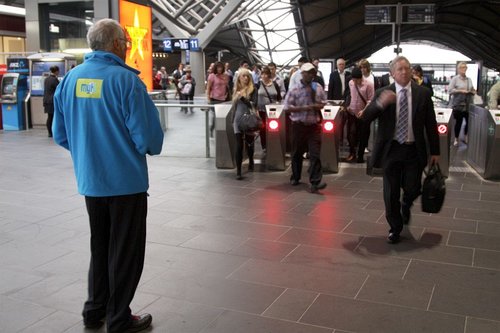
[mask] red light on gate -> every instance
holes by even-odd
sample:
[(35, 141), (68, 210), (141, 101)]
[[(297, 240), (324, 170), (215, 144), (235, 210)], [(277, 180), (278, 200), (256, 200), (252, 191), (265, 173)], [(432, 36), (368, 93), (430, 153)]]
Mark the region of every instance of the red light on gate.
[(446, 134), (448, 129), (447, 126), (448, 125), (441, 124), (439, 125), (438, 126), (438, 133), (441, 134)]
[(273, 131), (277, 131), (279, 127), (279, 122), (276, 120), (271, 120), (268, 122), (268, 126), (269, 130)]
[(334, 128), (334, 124), (333, 121), (325, 121), (323, 124), (323, 131), (326, 132), (333, 132)]

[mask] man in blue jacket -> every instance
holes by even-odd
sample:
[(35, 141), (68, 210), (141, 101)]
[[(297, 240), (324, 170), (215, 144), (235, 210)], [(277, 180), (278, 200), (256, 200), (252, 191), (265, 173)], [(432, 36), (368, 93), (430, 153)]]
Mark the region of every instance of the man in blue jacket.
[(82, 311), (84, 324), (87, 328), (99, 328), (106, 320), (107, 332), (137, 332), (150, 326), (152, 319), (151, 314), (132, 315), (130, 308), (143, 268), (145, 254), (148, 176), (146, 154), (153, 155), (162, 152), (163, 132), (160, 125), (158, 111), (148, 95), (145, 86), (138, 77), (139, 72), (125, 64), (125, 59), (130, 43), (125, 32), (117, 21), (105, 18), (95, 23), (88, 31), (87, 38), (89, 46), (93, 51), (86, 55), (84, 63), (71, 70), (58, 86), (54, 98), (55, 112), (53, 126), (53, 136), (56, 143), (70, 151), (73, 161), (79, 194), (84, 195), (89, 216), (91, 236), (91, 257), (88, 280), (88, 298)]

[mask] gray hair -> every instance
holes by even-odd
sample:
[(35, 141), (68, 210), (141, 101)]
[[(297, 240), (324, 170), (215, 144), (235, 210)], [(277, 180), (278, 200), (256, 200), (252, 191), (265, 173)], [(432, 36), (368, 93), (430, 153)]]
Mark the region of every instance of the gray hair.
[(402, 56), (396, 56), (390, 63), (390, 71), (392, 74), (395, 68), (397, 63), (401, 61), (405, 61), (411, 68), (411, 64), (410, 62), (406, 57)]
[(126, 38), (122, 26), (115, 20), (106, 18), (98, 21), (93, 24), (90, 28), (87, 34), (87, 41), (89, 46), (93, 51), (97, 50), (106, 51), (111, 51), (113, 48), (113, 44), (116, 39), (121, 38)]

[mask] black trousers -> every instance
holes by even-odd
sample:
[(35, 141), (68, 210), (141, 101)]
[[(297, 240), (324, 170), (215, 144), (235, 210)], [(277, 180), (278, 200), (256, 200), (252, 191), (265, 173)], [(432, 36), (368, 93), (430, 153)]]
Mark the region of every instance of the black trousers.
[(455, 119), (455, 123), (454, 132), (455, 138), (459, 139), (459, 136), (463, 122), (465, 119), (464, 134), (465, 135), (467, 135), (468, 131), (468, 117), (469, 113), (467, 112), (454, 110), (453, 112), (453, 116)]
[[(392, 141), (390, 149), (385, 164), (383, 172), (383, 192), (385, 207), (386, 219), (390, 227), (390, 231), (399, 234), (403, 228), (403, 221), (401, 213), (401, 204), (405, 205), (410, 209), (415, 199), (421, 194), (421, 179), (423, 170), (420, 165), (415, 144), (408, 145), (404, 144), (400, 144), (396, 141)], [(403, 189), (403, 195), (401, 200), (401, 189)]]
[(354, 115), (350, 113), (347, 113), (347, 135), (349, 146), (349, 148), (350, 154), (356, 156), (356, 152), (358, 148), (359, 141), (362, 129), (362, 121), (359, 119)]
[(89, 216), (91, 236), (90, 242), (91, 252), (91, 258), (88, 279), (88, 298), (84, 305), (83, 316), (85, 322), (95, 322), (106, 316), (107, 332), (122, 332), (130, 325), (131, 317), (131, 311), (129, 306), (133, 298), (142, 273), (145, 254), (146, 236), (147, 192), (129, 195), (106, 197), (85, 197), (87, 209)]
[(267, 145), (267, 138), (266, 134), (267, 124), (267, 113), (264, 109), (264, 111), (259, 110), (259, 115), (261, 118), (263, 122), (263, 126), (260, 130), (259, 133), (261, 143), (261, 147), (262, 149), (266, 149)]
[(307, 125), (296, 122), (292, 122), (292, 136), (291, 141), (292, 147), (292, 153), (291, 157), (292, 161), (292, 173), (291, 180), (300, 180), (302, 171), (303, 155), (307, 150), (309, 153), (309, 167), (308, 171), (309, 175), (309, 180), (311, 184), (319, 184), (322, 179), (322, 169), (320, 157), (321, 145), (321, 125), (319, 124)]
[(52, 111), (52, 113), (48, 113), (47, 116), (46, 126), (48, 131), (48, 136), (51, 137), (52, 137), (52, 126), (54, 114)]
[(368, 145), (369, 138), (371, 133), (370, 122), (366, 122), (360, 121), (358, 129), (359, 133), (358, 137), (359, 141), (358, 146), (358, 159), (364, 157), (364, 152)]
[(235, 133), (236, 141), (235, 159), (237, 170), (237, 175), (241, 175), (241, 173), (243, 158), (244, 144), (246, 145), (246, 149), (249, 160), (249, 164), (253, 166), (254, 160), (254, 148), (255, 136), (251, 133)]

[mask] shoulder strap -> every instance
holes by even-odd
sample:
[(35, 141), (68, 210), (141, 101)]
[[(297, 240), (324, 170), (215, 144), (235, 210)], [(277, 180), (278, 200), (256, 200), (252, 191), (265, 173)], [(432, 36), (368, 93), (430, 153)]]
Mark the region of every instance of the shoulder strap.
[(264, 82), (261, 81), (261, 83), (259, 83), (264, 89), (267, 95), (270, 102), (271, 104), (273, 101), (270, 95)]
[(366, 106), (367, 102), (366, 99), (363, 97), (359, 90), (358, 86), (357, 86), (355, 82), (354, 85), (356, 89), (359, 96), (365, 104)]

